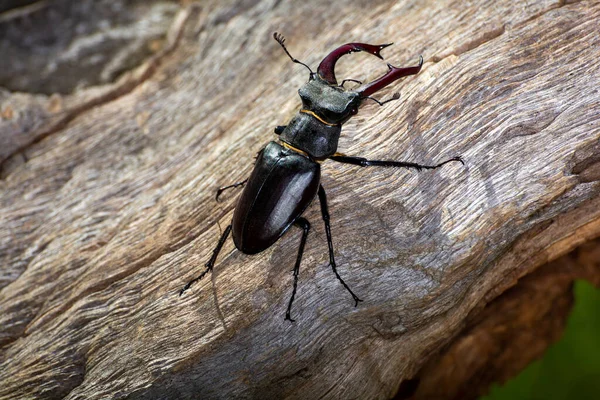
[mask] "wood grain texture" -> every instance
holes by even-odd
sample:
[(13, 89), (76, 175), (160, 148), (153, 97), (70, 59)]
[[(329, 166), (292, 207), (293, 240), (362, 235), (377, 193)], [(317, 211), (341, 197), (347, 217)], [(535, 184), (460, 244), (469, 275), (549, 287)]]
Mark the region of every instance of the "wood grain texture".
[[(164, 50), (113, 83), (84, 89), (61, 97), (59, 111), (53, 112), (51, 96), (3, 93), (1, 136), (22, 128), (30, 138), (3, 156), (0, 207), (0, 398), (393, 398), (403, 380), (414, 377), (428, 360), (456, 338), (470, 320), (521, 277), (600, 234), (600, 113), (599, 8), (597, 3), (481, 1), (338, 2), (333, 8), (320, 2), (256, 1), (193, 3), (176, 16)], [(425, 59), (422, 72), (391, 87), (382, 97), (401, 90), (403, 100), (380, 107), (368, 103), (344, 128), (339, 150), (351, 155), (430, 163), (461, 154), (467, 163), (428, 172), (353, 167), (324, 162), (322, 182), (329, 196), (335, 249), (341, 275), (364, 301), (357, 309), (328, 267), (327, 246), (317, 203), (304, 214), (312, 223), (293, 312), (296, 323), (284, 321), (300, 231), (290, 231), (272, 248), (256, 256), (244, 256), (227, 241), (213, 274), (180, 298), (177, 291), (199, 272), (231, 217), (236, 195), (230, 192), (220, 204), (213, 201), (216, 187), (244, 179), (250, 173), (254, 155), (273, 136), (272, 127), (286, 123), (300, 105), (296, 90), (307, 78), (305, 69), (292, 64), (271, 37), (274, 31), (283, 32), (292, 55), (314, 66), (335, 46), (349, 41), (396, 42), (383, 53), (394, 65), (412, 65), (422, 53)], [(375, 79), (385, 71), (385, 64), (358, 53), (342, 60), (336, 75), (365, 80)], [(20, 123), (42, 109), (48, 123), (27, 126)]]

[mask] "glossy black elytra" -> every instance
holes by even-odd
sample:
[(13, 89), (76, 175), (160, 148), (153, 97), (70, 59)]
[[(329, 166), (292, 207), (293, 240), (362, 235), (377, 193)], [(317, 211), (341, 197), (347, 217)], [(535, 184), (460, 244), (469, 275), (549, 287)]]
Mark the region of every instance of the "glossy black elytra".
[[(361, 166), (403, 167), (417, 169), (434, 169), (452, 161), (464, 162), (460, 157), (455, 157), (436, 165), (431, 166), (401, 161), (373, 160), (336, 153), (342, 125), (352, 116), (356, 114), (363, 100), (370, 99), (381, 105), (399, 98), (398, 94), (382, 102), (369, 96), (400, 78), (419, 73), (423, 62), (422, 56), (418, 66), (398, 68), (388, 64), (388, 73), (376, 80), (367, 84), (348, 78), (338, 85), (334, 72), (335, 64), (341, 56), (354, 52), (363, 51), (381, 58), (380, 51), (391, 44), (373, 45), (362, 43), (348, 43), (334, 50), (321, 61), (316, 73), (307, 65), (292, 57), (285, 46), (283, 36), (274, 33), (274, 37), (293, 62), (305, 66), (310, 72), (309, 80), (298, 91), (302, 101), (302, 108), (286, 126), (276, 126), (275, 131), (280, 141), (271, 141), (258, 154), (253, 172), (247, 180), (221, 188), (217, 192), (217, 199), (223, 190), (247, 184), (235, 207), (232, 223), (223, 232), (203, 272), (184, 286), (179, 295), (211, 271), (226, 239), (232, 233), (235, 246), (245, 254), (259, 253), (272, 245), (293, 225), (300, 227), (303, 232), (294, 269), (293, 291), (286, 312), (286, 319), (293, 321), (290, 314), (297, 287), (299, 269), (310, 225), (302, 215), (316, 195), (319, 199), (328, 243), (330, 264), (336, 277), (353, 298), (356, 306), (360, 300), (339, 275), (335, 261), (330, 226), (330, 221), (325, 190), (320, 183), (320, 162), (326, 159)], [(344, 84), (350, 80), (361, 85), (356, 89), (345, 89)]]

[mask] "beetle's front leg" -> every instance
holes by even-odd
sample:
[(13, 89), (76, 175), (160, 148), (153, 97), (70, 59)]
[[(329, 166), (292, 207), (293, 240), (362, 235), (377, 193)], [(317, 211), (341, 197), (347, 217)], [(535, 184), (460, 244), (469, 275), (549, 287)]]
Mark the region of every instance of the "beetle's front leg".
[(386, 160), (370, 160), (360, 157), (347, 156), (341, 153), (337, 153), (328, 158), (338, 162), (361, 166), (362, 167), (372, 166), (391, 167), (413, 168), (419, 171), (423, 169), (436, 169), (450, 162), (456, 161), (461, 163), (464, 165), (463, 159), (459, 156), (454, 157), (435, 165), (424, 165), (410, 162)]
[(359, 84), (357, 85), (361, 85), (363, 82), (359, 80), (353, 79), (344, 79), (339, 86), (342, 87), (344, 87), (344, 84), (347, 82), (353, 82)]
[(374, 101), (381, 106), (382, 106), (387, 103), (393, 101), (400, 99), (400, 93), (397, 92), (393, 94), (392, 98), (389, 99), (384, 101), (381, 101), (372, 97), (368, 96), (363, 97), (363, 99), (368, 99)]
[(355, 308), (358, 304), (358, 302), (363, 301), (355, 295), (349, 287), (344, 281), (341, 277), (337, 271), (337, 267), (335, 261), (334, 254), (331, 231), (330, 226), (330, 219), (327, 202), (326, 194), (324, 189), (322, 185), (319, 185), (318, 196), (320, 201), (322, 216), (325, 226), (329, 252), (330, 264), (337, 278), (346, 289), (352, 296), (355, 302)]
[(303, 232), (294, 269), (294, 275), (293, 290), (288, 306), (285, 319), (291, 321), (289, 322), (294, 322), (295, 320), (291, 318), (291, 309), (294, 299), (296, 293), (298, 280), (299, 270), (307, 237), (310, 229), (310, 223), (304, 218), (300, 217), (293, 223), (303, 229)]

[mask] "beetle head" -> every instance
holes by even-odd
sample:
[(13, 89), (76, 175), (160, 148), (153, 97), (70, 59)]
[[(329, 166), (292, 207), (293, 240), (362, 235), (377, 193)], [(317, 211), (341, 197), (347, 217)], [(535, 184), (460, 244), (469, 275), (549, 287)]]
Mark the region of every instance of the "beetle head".
[(363, 43), (349, 43), (339, 47), (326, 56), (320, 63), (316, 73), (311, 70), (309, 66), (297, 60), (290, 55), (285, 46), (283, 37), (275, 33), (275, 38), (294, 62), (302, 64), (310, 70), (309, 81), (299, 89), (299, 94), (302, 100), (304, 109), (313, 112), (327, 123), (336, 125), (341, 124), (357, 113), (359, 107), (364, 99), (402, 77), (415, 74), (420, 71), (423, 61), (422, 56), (418, 66), (405, 68), (398, 68), (388, 64), (388, 71), (385, 75), (374, 81), (360, 86), (355, 90), (346, 90), (337, 83), (334, 70), (337, 62), (342, 56), (354, 52), (364, 51), (377, 57), (383, 59), (380, 53), (382, 49), (386, 48), (393, 43), (374, 45)]
[(312, 73), (309, 81), (301, 87), (298, 91), (303, 103), (303, 109), (314, 112), (328, 123), (335, 124), (342, 124), (352, 116), (356, 114), (361, 103), (362, 99), (359, 93), (351, 90), (346, 90), (339, 86), (334, 86)]
[[(362, 43), (348, 43), (334, 50), (322, 60), (318, 68), (317, 73), (311, 73), (311, 80), (320, 80), (339, 89), (335, 75), (334, 70), (336, 62), (344, 55), (354, 52), (364, 51), (377, 57), (383, 59), (380, 53), (382, 49), (386, 48), (392, 44), (374, 45)], [(354, 103), (350, 109), (355, 114), (361, 101), (395, 81), (405, 76), (417, 74), (421, 69), (424, 59), (420, 57), (419, 65), (414, 67), (398, 68), (388, 64), (388, 72), (383, 76), (369, 83), (362, 85), (355, 90), (346, 91), (342, 88), (341, 90), (347, 93), (353, 93), (358, 95), (357, 106), (353, 109)]]

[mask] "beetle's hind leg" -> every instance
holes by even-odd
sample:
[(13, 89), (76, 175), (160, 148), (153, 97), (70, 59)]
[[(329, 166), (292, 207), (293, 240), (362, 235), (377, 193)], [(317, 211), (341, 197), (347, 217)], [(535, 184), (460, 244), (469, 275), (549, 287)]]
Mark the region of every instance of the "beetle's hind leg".
[(358, 302), (363, 301), (354, 294), (347, 284), (346, 284), (337, 271), (337, 267), (335, 261), (334, 254), (331, 231), (330, 226), (330, 219), (327, 202), (326, 194), (324, 189), (322, 185), (319, 186), (318, 196), (320, 201), (322, 216), (325, 226), (329, 252), (330, 264), (332, 268), (335, 275), (340, 282), (352, 296), (355, 302), (355, 308), (358, 304)]
[(293, 223), (303, 229), (303, 232), (294, 269), (294, 275), (293, 290), (288, 306), (285, 319), (292, 322), (296, 321), (291, 318), (291, 309), (296, 293), (298, 280), (299, 270), (304, 249), (306, 241), (310, 228), (310, 223), (304, 218), (300, 217)]
[(214, 265), (216, 261), (216, 259), (232, 229), (232, 225), (229, 225), (225, 230), (221, 236), (217, 245), (213, 251), (213, 253), (209, 261), (205, 265), (205, 270), (197, 277), (188, 282), (180, 292), (179, 294), (180, 296), (194, 283), (200, 280), (210, 271), (212, 271)]

